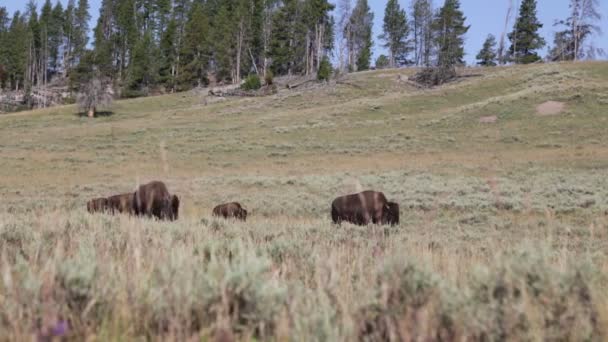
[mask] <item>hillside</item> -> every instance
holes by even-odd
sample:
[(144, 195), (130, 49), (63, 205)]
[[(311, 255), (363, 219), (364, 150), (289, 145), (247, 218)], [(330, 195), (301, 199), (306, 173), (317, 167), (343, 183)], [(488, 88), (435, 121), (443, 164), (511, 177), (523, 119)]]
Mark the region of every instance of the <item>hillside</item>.
[[(396, 190), (403, 200), (408, 200), (408, 189), (394, 189), (384, 182), (403, 181), (413, 177), (396, 180), (390, 173), (418, 174), (453, 179), (453, 175), (482, 178), (505, 176), (507, 182), (523, 174), (532, 185), (540, 185), (530, 176), (542, 178), (564, 167), (575, 177), (587, 179), (585, 175), (606, 168), (608, 119), (604, 112), (608, 99), (608, 63), (563, 64), (467, 71), (472, 75), (457, 83), (434, 90), (418, 90), (400, 82), (397, 76), (411, 72), (407, 70), (377, 71), (352, 75), (348, 81), (363, 88), (341, 85), (298, 91), (284, 90), (278, 95), (265, 98), (217, 99), (196, 92), (117, 102), (111, 116), (91, 120), (76, 116), (74, 106), (2, 116), (0, 142), (4, 164), (0, 174), (3, 195), (20, 203), (25, 195), (40, 201), (41, 193), (50, 189), (56, 203), (84, 199), (105, 189), (114, 190), (133, 188), (136, 182), (157, 178), (168, 180), (175, 189), (187, 197), (186, 208), (194, 215), (227, 195), (251, 200), (253, 192), (266, 201), (288, 201), (278, 187), (294, 176), (310, 176), (312, 183), (288, 187), (306, 197), (327, 190), (330, 197), (341, 192), (348, 181), (359, 180), (362, 186)], [(542, 117), (536, 114), (536, 106), (550, 100), (566, 102), (566, 109), (559, 115)], [(387, 181), (365, 183), (360, 177), (371, 173)], [(318, 199), (310, 208), (325, 209), (327, 200)], [(480, 123), (480, 118), (496, 116), (496, 123)], [(285, 209), (284, 215), (300, 214)], [(605, 196), (598, 204), (607, 204)]]
[[(339, 84), (281, 91), (276, 95), (260, 98), (218, 98), (201, 91), (115, 102), (110, 114), (91, 119), (77, 115), (75, 107), (67, 106), (0, 116), (0, 249), (3, 253), (0, 271), (34, 284), (26, 288), (17, 281), (0, 285), (0, 325), (12, 340), (31, 332), (31, 322), (14, 316), (9, 305), (23, 305), (28, 315), (37, 316), (36, 303), (47, 303), (52, 310), (70, 318), (75, 338), (94, 335), (101, 340), (147, 336), (184, 337), (217, 335), (224, 329), (247, 341), (249, 336), (279, 340), (291, 335), (307, 340), (349, 340), (369, 334), (412, 334), (420, 338), (447, 334), (445, 340), (561, 337), (572, 340), (605, 338), (608, 320), (605, 273), (608, 269), (608, 188), (605, 181), (608, 168), (608, 62), (466, 69), (456, 83), (429, 90), (419, 89), (404, 81), (414, 70), (383, 70), (352, 74)], [(164, 180), (181, 198), (182, 207), (178, 223), (157, 223), (129, 218), (86, 214), (85, 203), (88, 199), (133, 190), (137, 184), (156, 179)], [(335, 196), (371, 188), (379, 190), (401, 204), (401, 224), (394, 228), (344, 226), (339, 228), (329, 225), (329, 205)], [(251, 213), (247, 223), (220, 222), (209, 217), (214, 204), (238, 199)], [(80, 310), (68, 302), (73, 290), (65, 279), (86, 282)], [(243, 318), (223, 305), (242, 294), (248, 306), (240, 308), (256, 318)], [(494, 288), (526, 292), (524, 299), (508, 294), (505, 300), (489, 294)], [(398, 305), (378, 294), (380, 283), (397, 292)], [(44, 286), (61, 288), (62, 296), (43, 297)], [(37, 297), (35, 304), (24, 295), (9, 298), (1, 293), (23, 292)], [(221, 291), (246, 282), (244, 294)], [(219, 305), (219, 311), (197, 312), (203, 306)], [(538, 283), (525, 283), (531, 273), (538, 277)], [(554, 318), (542, 316), (561, 305)], [(532, 294), (534, 285), (541, 288), (542, 298)], [(393, 318), (394, 327), (378, 318)], [(423, 320), (425, 328), (412, 328)]]

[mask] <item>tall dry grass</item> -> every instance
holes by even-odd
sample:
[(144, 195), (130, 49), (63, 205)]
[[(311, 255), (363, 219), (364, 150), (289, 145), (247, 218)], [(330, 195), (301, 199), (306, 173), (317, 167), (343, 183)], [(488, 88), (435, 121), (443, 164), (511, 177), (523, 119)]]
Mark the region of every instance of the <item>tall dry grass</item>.
[[(524, 235), (522, 239), (493, 240), (492, 227), (453, 238), (445, 234), (441, 219), (396, 227), (334, 227), (322, 219), (254, 218), (247, 223), (209, 219), (198, 220), (186, 219), (174, 223), (158, 222), (122, 216), (90, 215), (82, 210), (59, 210), (51, 212), (36, 211), (19, 215), (0, 214), (0, 340), (27, 340), (35, 336), (65, 335), (70, 340), (256, 340), (350, 341), (509, 340), (601, 340), (607, 338), (608, 310), (606, 272), (608, 257), (594, 240), (606, 238), (606, 219), (596, 219), (594, 231), (585, 226), (563, 233), (559, 219), (529, 216), (527, 226), (511, 227)], [(514, 223), (508, 216), (496, 216), (495, 220)], [(528, 226), (536, 226), (537, 232), (531, 233)]]

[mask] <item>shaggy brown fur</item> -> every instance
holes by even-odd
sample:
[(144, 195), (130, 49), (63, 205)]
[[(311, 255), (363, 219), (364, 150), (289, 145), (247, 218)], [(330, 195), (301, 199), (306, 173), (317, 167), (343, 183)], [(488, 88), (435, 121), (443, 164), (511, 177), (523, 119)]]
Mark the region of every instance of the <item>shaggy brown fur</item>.
[(170, 195), (166, 185), (162, 182), (158, 181), (154, 181), (144, 185), (141, 185), (134, 195), (133, 203), (134, 213), (137, 215), (152, 217), (163, 220), (175, 220), (178, 218), (179, 204), (179, 198), (175, 195)]
[(108, 200), (105, 198), (95, 198), (97, 199), (93, 199), (88, 202), (87, 203), (87, 209), (89, 213), (103, 212), (107, 210), (108, 210)]
[(109, 208), (112, 213), (119, 213), (134, 214), (134, 193), (124, 193), (126, 194), (121, 194), (108, 197), (108, 202)]
[(332, 202), (331, 209), (331, 215), (334, 223), (339, 224), (344, 221), (359, 225), (367, 225), (371, 223), (376, 224), (389, 224), (393, 225), (399, 223), (399, 207), (397, 203), (392, 202), (388, 202), (385, 196), (382, 192), (370, 191), (365, 191), (360, 193), (343, 196), (337, 198)]
[(215, 207), (212, 212), (213, 216), (226, 218), (234, 218), (239, 220), (246, 221), (247, 217), (247, 210), (243, 209), (240, 203), (236, 202), (232, 202), (230, 203), (222, 204)]

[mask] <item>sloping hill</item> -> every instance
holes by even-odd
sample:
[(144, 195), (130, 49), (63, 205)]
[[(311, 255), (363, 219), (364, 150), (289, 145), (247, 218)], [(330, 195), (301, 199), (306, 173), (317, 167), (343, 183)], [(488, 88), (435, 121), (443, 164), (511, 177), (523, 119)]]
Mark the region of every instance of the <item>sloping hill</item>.
[[(115, 190), (131, 188), (139, 181), (160, 178), (168, 180), (181, 191), (188, 193), (187, 210), (206, 209), (224, 196), (220, 193), (241, 194), (243, 189), (253, 189), (275, 200), (288, 201), (287, 197), (276, 198), (281, 191), (275, 186), (258, 186), (258, 178), (271, 183), (293, 176), (310, 176), (324, 184), (298, 186), (297, 191), (309, 190), (329, 196), (348, 190), (348, 182), (360, 182), (363, 187), (392, 188), (380, 181), (361, 181), (360, 176), (398, 171), (426, 174), (486, 177), (533, 171), (539, 178), (556, 168), (568, 168), (574, 177), (587, 178), (586, 172), (608, 167), (608, 124), (605, 109), (608, 102), (608, 63), (578, 63), (466, 70), (461, 81), (437, 89), (420, 90), (404, 82), (411, 70), (387, 70), (354, 74), (341, 84), (298, 90), (283, 90), (277, 95), (264, 98), (240, 98), (220, 99), (207, 96), (205, 91), (123, 101), (115, 104), (112, 115), (91, 120), (77, 116), (74, 107), (61, 107), (0, 117), (0, 143), (4, 165), (0, 171), (2, 191), (10, 200), (20, 202), (25, 194), (38, 200), (47, 189), (58, 204), (75, 195), (78, 201), (108, 188)], [(566, 107), (557, 115), (545, 116), (537, 114), (537, 107), (547, 101), (562, 101)], [(596, 199), (603, 205), (607, 204), (605, 197)], [(268, 214), (275, 211), (265, 206)]]

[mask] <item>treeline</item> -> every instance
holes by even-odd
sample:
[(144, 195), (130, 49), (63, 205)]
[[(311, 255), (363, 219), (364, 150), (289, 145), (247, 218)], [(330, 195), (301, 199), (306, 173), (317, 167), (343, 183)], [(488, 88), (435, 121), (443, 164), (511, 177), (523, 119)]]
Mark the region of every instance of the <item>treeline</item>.
[(24, 12), (16, 11), (11, 18), (5, 8), (0, 7), (0, 86), (5, 89), (29, 89), (34, 86), (42, 86), (49, 82), (50, 78), (60, 74), (67, 77), (67, 72), (75, 67), (86, 52), (89, 30), (89, 7), (86, 0), (80, 0), (77, 5), (74, 0), (70, 0), (65, 10), (59, 1), (53, 6), (50, 1), (46, 1), (39, 12), (35, 1), (30, 0), (27, 4)]
[[(11, 15), (0, 6), (0, 87), (28, 92), (34, 87), (43, 87), (56, 78), (67, 80), (71, 91), (78, 91), (82, 84), (92, 77), (100, 78), (110, 85), (120, 97), (142, 96), (155, 92), (176, 92), (212, 83), (238, 83), (249, 74), (256, 74), (265, 80), (277, 75), (314, 75), (331, 60), (337, 61), (335, 68), (341, 72), (365, 70), (371, 67), (372, 49), (376, 38), (389, 54), (374, 61), (377, 67), (416, 65), (431, 68), (449, 69), (464, 63), (464, 39), (469, 28), (459, 0), (443, 0), (440, 7), (435, 8), (432, 0), (411, 0), (408, 8), (402, 8), (398, 0), (387, 0), (381, 36), (373, 38), (372, 27), (374, 16), (366, 0), (102, 0), (98, 21), (90, 28), (89, 0), (70, 0), (65, 8), (57, 1), (45, 0), (39, 9), (34, 0), (30, 0), (23, 11)], [(479, 64), (489, 66), (501, 63), (532, 63), (541, 60), (538, 51), (547, 45), (538, 32), (543, 25), (536, 17), (537, 0), (523, 0), (511, 33), (503, 32), (500, 41), (491, 34), (477, 57)], [(556, 22), (562, 29), (556, 35), (548, 59), (554, 61), (594, 57), (597, 50), (585, 44), (592, 33), (600, 31), (597, 23), (600, 19), (598, 0), (570, 0), (570, 17)], [(510, 22), (511, 8), (505, 21)]]

